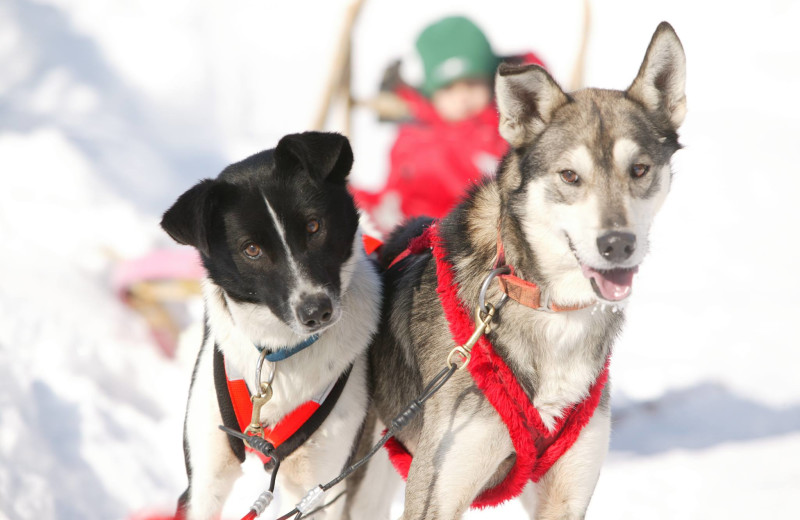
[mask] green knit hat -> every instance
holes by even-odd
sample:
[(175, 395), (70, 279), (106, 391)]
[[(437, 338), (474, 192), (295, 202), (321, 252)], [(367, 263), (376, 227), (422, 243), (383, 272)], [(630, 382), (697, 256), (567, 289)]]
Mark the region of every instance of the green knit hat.
[(483, 32), (470, 20), (462, 16), (451, 16), (443, 19), (429, 26), (421, 33), (416, 42), (416, 47), (422, 61), (424, 72), (424, 81), (420, 88), (423, 94), (429, 97), (437, 90), (459, 79), (472, 78), (483, 78), (489, 80), (493, 77), (499, 61), (492, 51), (490, 44)]

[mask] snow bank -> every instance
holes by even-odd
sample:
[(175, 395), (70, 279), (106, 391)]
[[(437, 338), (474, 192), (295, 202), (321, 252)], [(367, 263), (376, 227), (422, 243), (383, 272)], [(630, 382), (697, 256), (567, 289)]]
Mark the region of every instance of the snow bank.
[(3, 276), (0, 297), (0, 501), (7, 518), (122, 518), (130, 510), (161, 502), (174, 502), (176, 484), (182, 478), (179, 411), (185, 399), (190, 367), (167, 361), (158, 354), (141, 319), (115, 298), (107, 283), (114, 255), (139, 255), (154, 245), (155, 219), (144, 216), (130, 204), (109, 192), (91, 162), (56, 129), (43, 127), (29, 133), (0, 133), (0, 154), (6, 167), (13, 165), (13, 174), (4, 176), (5, 189), (0, 192), (0, 256)]
[[(225, 164), (274, 145), (283, 134), (306, 129), (316, 109), (345, 2), (228, 2), (64, 0), (7, 0), (0, 5), (0, 349), (0, 518), (110, 519), (149, 507), (170, 509), (185, 483), (181, 446), (182, 417), (196, 337), (189, 340), (177, 361), (162, 358), (139, 317), (117, 300), (107, 281), (117, 258), (131, 258), (169, 242), (156, 226), (160, 212), (196, 179), (215, 175)], [(689, 114), (681, 136), (686, 148), (677, 154), (673, 191), (653, 231), (653, 250), (639, 273), (625, 331), (617, 345), (612, 370), (615, 421), (612, 448), (589, 512), (589, 518), (744, 518), (786, 516), (800, 483), (797, 465), (785, 463), (800, 457), (800, 390), (797, 330), (800, 248), (795, 244), (800, 187), (792, 152), (800, 138), (800, 100), (784, 93), (800, 91), (800, 40), (794, 37), (800, 5), (783, 0), (745, 9), (722, 2), (676, 1), (657, 5), (625, 0), (594, 2), (593, 30), (586, 79), (592, 85), (623, 89), (635, 74), (651, 32), (662, 18), (673, 23), (687, 50)], [(568, 78), (580, 31), (579, 3), (462, 2), (410, 0), (402, 4), (368, 1), (355, 34), (354, 91), (360, 98), (372, 93), (388, 60), (406, 53), (421, 26), (436, 16), (465, 11), (492, 35), (498, 53), (538, 50), (561, 82)], [(355, 182), (367, 187), (381, 185), (393, 129), (358, 111), (354, 125)], [(233, 518), (256, 494), (264, 476), (250, 467), (228, 511)], [(468, 519), (520, 517), (518, 504), (468, 515)]]

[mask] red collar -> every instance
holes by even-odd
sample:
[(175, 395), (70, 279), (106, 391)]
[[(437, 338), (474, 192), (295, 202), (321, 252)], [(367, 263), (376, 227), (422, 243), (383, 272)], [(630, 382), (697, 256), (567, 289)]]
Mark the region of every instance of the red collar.
[[(539, 286), (516, 276), (514, 266), (506, 264), (504, 247), (498, 230), (497, 249), (493, 269), (505, 266), (509, 268), (510, 273), (497, 275), (501, 289), (508, 297), (523, 305), (532, 309), (553, 312), (563, 312), (579, 310), (595, 305), (597, 301), (569, 306), (562, 306), (548, 300), (542, 301), (542, 292)], [(411, 239), (407, 248), (392, 260), (388, 268), (389, 270), (396, 264), (410, 255), (418, 254), (430, 247), (431, 237), (435, 232), (436, 224), (432, 224), (421, 236)]]
[[(608, 377), (608, 359), (597, 379), (589, 389), (587, 397), (568, 410), (557, 422), (552, 432), (546, 428), (537, 410), (530, 401), (511, 370), (500, 356), (496, 354), (490, 342), (483, 335), (473, 348), (471, 360), (467, 367), (476, 384), (498, 413), (508, 429), (516, 454), (515, 464), (500, 484), (480, 494), (473, 503), (472, 507), (484, 507), (497, 505), (520, 494), (528, 481), (538, 481), (550, 468), (574, 443), (595, 412)], [(424, 235), (431, 246), (436, 263), (438, 284), (437, 291), (454, 340), (458, 344), (465, 343), (475, 329), (469, 314), (458, 297), (458, 287), (454, 277), (452, 265), (446, 260), (446, 253), (442, 241), (433, 228), (429, 228)], [(386, 445), (394, 467), (406, 478), (412, 457), (399, 441), (393, 438)]]
[(497, 251), (494, 264), (494, 268), (505, 266), (509, 267), (511, 273), (507, 274), (501, 274), (497, 276), (502, 291), (512, 299), (523, 305), (532, 309), (554, 312), (562, 312), (580, 310), (594, 305), (596, 301), (584, 304), (579, 304), (571, 306), (561, 306), (546, 299), (542, 304), (542, 292), (539, 286), (534, 283), (522, 279), (514, 275), (515, 270), (513, 266), (506, 264), (505, 257), (504, 247), (498, 230), (497, 247)]

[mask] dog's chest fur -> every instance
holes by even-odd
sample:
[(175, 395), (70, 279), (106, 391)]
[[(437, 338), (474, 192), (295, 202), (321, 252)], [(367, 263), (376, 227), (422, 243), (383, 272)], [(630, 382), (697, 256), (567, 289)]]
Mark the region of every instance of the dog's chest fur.
[(490, 337), (498, 353), (504, 358), (540, 415), (546, 427), (552, 428), (568, 407), (584, 399), (588, 394), (589, 389), (601, 372), (614, 336), (621, 325), (622, 314), (596, 307), (564, 313), (547, 313), (530, 309), (510, 301), (502, 310), (502, 322)]

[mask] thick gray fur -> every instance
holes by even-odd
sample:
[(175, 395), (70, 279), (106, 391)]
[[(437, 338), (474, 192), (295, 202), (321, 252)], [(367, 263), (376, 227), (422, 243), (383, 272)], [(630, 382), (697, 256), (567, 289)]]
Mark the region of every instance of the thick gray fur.
[[(461, 302), (471, 311), (476, 308), (480, 286), (494, 263), (498, 231), (509, 263), (514, 265), (518, 276), (536, 283), (559, 304), (572, 304), (596, 297), (591, 281), (581, 276), (581, 265), (588, 264), (597, 269), (635, 268), (647, 250), (647, 231), (670, 186), (670, 158), (679, 147), (677, 131), (685, 112), (683, 49), (672, 27), (663, 22), (656, 31), (637, 77), (627, 91), (588, 89), (566, 95), (546, 71), (538, 67), (501, 66), (496, 82), (502, 134), (512, 146), (494, 179), (479, 185), (437, 226), (455, 270)], [(459, 519), (479, 493), (501, 481), (516, 458), (507, 430), (466, 369), (457, 373), (398, 438), (414, 455), (406, 489), (403, 519)], [(488, 337), (546, 420), (552, 422), (571, 404), (580, 401), (600, 373), (624, 322), (624, 310), (600, 304), (578, 311), (555, 314), (536, 311), (509, 301)], [(443, 366), (454, 344), (438, 298), (435, 262), (428, 253), (407, 258), (385, 274), (383, 319), (370, 351), (371, 384), (377, 417), (386, 424), (410, 402)], [(607, 385), (600, 406), (574, 446), (539, 482), (528, 486), (522, 499), (533, 519), (583, 519), (607, 449), (611, 421)], [(627, 265), (605, 265), (592, 244), (596, 236), (610, 230), (634, 233), (641, 247)], [(575, 169), (584, 183), (579, 186), (566, 184), (558, 175), (564, 169)], [(630, 175), (630, 163), (646, 162), (651, 171), (640, 179)], [(486, 295), (489, 303), (500, 300), (500, 289), (495, 283)], [(395, 233), (407, 240), (408, 230)]]

